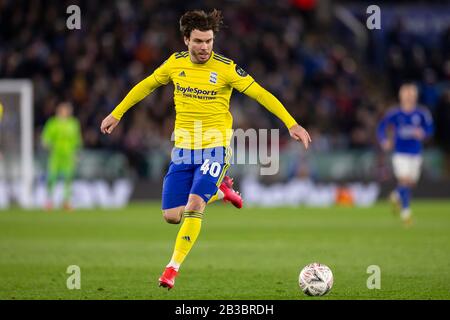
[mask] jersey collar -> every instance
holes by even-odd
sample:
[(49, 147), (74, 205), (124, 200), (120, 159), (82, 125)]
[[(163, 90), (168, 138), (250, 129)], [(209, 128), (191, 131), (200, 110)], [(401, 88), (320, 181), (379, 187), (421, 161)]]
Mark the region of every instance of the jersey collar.
[(403, 110), (402, 106), (400, 105), (399, 104), (399, 108), (402, 113), (406, 115), (409, 115), (414, 113), (418, 110), (418, 106), (416, 105), (414, 108), (407, 112), (408, 111)]

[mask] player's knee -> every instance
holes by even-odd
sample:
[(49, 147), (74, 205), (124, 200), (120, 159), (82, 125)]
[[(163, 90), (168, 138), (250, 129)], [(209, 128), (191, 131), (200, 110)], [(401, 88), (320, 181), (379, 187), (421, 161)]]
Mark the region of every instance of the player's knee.
[(406, 178), (403, 178), (399, 179), (399, 184), (400, 186), (409, 187), (413, 187), (414, 185), (414, 181), (412, 179)]
[(189, 198), (187, 205), (185, 210), (190, 210), (203, 212), (206, 205), (205, 201), (199, 196), (193, 195), (192, 194)]
[(179, 211), (177, 210), (164, 210), (163, 212), (163, 216), (167, 223), (174, 224), (179, 224), (181, 220), (181, 215)]

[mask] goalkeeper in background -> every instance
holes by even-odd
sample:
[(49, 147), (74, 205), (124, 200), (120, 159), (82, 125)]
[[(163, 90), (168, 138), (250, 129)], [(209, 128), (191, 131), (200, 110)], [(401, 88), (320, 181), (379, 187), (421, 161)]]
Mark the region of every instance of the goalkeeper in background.
[(49, 150), (47, 183), (48, 197), (45, 207), (50, 211), (53, 207), (53, 194), (55, 185), (59, 177), (64, 178), (64, 184), (63, 207), (68, 210), (72, 208), (70, 203), (72, 182), (76, 167), (77, 152), (82, 147), (82, 140), (80, 126), (79, 122), (76, 118), (72, 116), (73, 110), (72, 104), (68, 102), (61, 102), (56, 109), (56, 115), (47, 120), (42, 131), (42, 143), (44, 147)]

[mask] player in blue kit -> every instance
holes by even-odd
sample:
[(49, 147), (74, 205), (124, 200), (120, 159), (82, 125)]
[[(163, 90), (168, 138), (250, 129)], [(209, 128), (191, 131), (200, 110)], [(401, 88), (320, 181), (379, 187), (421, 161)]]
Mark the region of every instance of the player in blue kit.
[[(415, 186), (420, 176), (422, 161), (422, 142), (433, 134), (433, 123), (431, 115), (428, 110), (417, 105), (418, 90), (415, 84), (407, 83), (400, 86), (399, 93), (400, 106), (396, 107), (389, 112), (380, 122), (377, 129), (377, 137), (384, 151), (393, 151), (392, 161), (394, 174), (397, 180), (397, 188), (390, 194), (390, 199), (398, 209), (403, 222), (408, 226), (412, 223), (410, 206), (411, 188)], [(392, 127), (394, 135), (393, 139), (389, 139), (387, 135), (387, 129)]]

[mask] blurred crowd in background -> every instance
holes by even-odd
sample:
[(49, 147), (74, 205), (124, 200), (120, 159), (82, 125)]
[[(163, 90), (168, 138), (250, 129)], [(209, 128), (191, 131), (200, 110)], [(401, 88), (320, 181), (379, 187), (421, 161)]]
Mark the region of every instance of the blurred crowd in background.
[[(405, 80), (416, 82), (420, 90), (420, 103), (430, 109), (436, 121), (436, 134), (431, 144), (450, 154), (450, 23), (436, 31), (432, 42), (429, 36), (411, 32), (399, 18), (386, 29), (367, 31), (369, 42), (364, 49), (359, 48), (342, 23), (333, 17), (331, 4), (327, 9), (316, 1), (190, 1), (186, 3), (178, 1), (140, 1), (122, 0), (106, 4), (102, 1), (0, 1), (0, 78), (31, 78), (34, 84), (35, 134), (37, 146), (43, 124), (54, 112), (57, 101), (70, 99), (75, 107), (75, 114), (81, 122), (85, 148), (119, 150), (125, 153), (132, 164), (139, 168), (149, 153), (170, 150), (174, 118), (173, 85), (162, 87), (127, 113), (120, 125), (111, 136), (103, 136), (99, 130), (100, 122), (121, 100), (135, 84), (146, 77), (174, 52), (186, 50), (178, 29), (178, 19), (186, 10), (195, 8), (222, 9), (226, 25), (216, 38), (214, 50), (233, 60), (247, 71), (264, 87), (278, 97), (297, 120), (310, 131), (313, 141), (312, 150), (323, 151), (350, 149), (376, 149), (375, 128), (378, 120), (385, 111), (396, 103), (398, 85)], [(231, 105), (235, 128), (282, 128), (282, 124), (261, 106), (242, 94), (234, 94)], [(81, 9), (81, 30), (68, 30), (66, 26), (66, 7), (77, 3)], [(282, 143), (288, 140), (287, 130), (281, 130)], [(329, 11), (329, 18), (323, 18), (325, 9)], [(364, 10), (360, 18), (367, 17)]]

